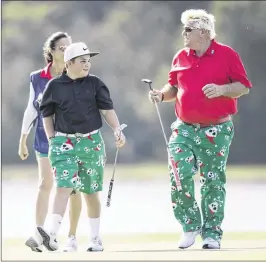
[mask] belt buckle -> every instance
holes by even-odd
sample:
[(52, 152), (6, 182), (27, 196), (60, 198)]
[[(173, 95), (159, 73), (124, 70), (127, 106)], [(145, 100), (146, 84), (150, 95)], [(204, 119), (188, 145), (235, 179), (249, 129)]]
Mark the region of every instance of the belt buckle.
[(78, 138), (78, 137), (82, 137), (82, 134), (80, 133), (75, 133), (75, 137)]
[(196, 123), (194, 124), (195, 128), (196, 130), (197, 128), (197, 130), (201, 128), (201, 124), (200, 123)]

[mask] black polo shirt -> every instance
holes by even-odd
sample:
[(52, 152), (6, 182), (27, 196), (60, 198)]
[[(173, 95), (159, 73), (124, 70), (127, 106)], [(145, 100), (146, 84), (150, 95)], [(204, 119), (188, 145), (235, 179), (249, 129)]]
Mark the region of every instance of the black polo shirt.
[(111, 99), (109, 90), (105, 84), (95, 75), (88, 75), (87, 77), (73, 80), (64, 73), (58, 77), (54, 78), (48, 82), (44, 91), (42, 101), (40, 106), (40, 110), (43, 117), (48, 117), (54, 115), (55, 127), (55, 131), (71, 134), (78, 133), (87, 133), (102, 127), (102, 122), (101, 115), (99, 110), (109, 110), (113, 109), (113, 103)]

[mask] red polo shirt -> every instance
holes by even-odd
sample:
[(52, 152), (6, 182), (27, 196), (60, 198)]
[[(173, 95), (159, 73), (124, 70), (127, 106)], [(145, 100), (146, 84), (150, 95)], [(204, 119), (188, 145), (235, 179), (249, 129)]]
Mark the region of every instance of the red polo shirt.
[(51, 72), (50, 74), (50, 69), (52, 65), (52, 63), (48, 63), (48, 65), (44, 68), (43, 69), (40, 74), (41, 79), (42, 78), (46, 78), (50, 80), (52, 77)]
[(173, 86), (177, 84), (178, 88), (175, 109), (176, 115), (182, 120), (189, 123), (209, 123), (223, 117), (237, 113), (237, 99), (233, 98), (223, 97), (214, 98), (210, 99), (205, 96), (202, 89), (205, 85), (213, 83), (213, 84), (222, 85), (234, 82), (239, 82), (250, 89), (252, 85), (247, 76), (247, 74), (240, 57), (232, 48), (212, 40), (212, 42), (210, 46), (203, 56), (197, 57), (193, 50), (186, 48), (179, 51), (173, 59), (171, 71), (169, 73), (168, 83)]

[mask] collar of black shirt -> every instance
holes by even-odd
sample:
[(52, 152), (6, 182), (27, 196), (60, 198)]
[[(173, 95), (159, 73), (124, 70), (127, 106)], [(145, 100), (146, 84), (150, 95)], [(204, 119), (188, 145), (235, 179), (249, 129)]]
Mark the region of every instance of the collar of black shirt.
[[(72, 79), (65, 73), (67, 72), (63, 72), (60, 77), (60, 80), (63, 82), (68, 83), (76, 81), (83, 81), (86, 77), (74, 79)], [(89, 76), (88, 74), (87, 78)]]

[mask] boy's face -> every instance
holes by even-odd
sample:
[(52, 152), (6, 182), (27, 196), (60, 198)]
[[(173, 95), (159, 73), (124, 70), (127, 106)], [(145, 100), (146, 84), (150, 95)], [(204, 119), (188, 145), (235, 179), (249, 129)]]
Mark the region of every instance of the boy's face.
[(89, 73), (91, 67), (90, 58), (91, 60), (90, 55), (84, 55), (76, 58), (72, 61), (68, 62), (68, 66), (67, 68), (69, 72), (74, 75), (78, 78), (86, 77)]

